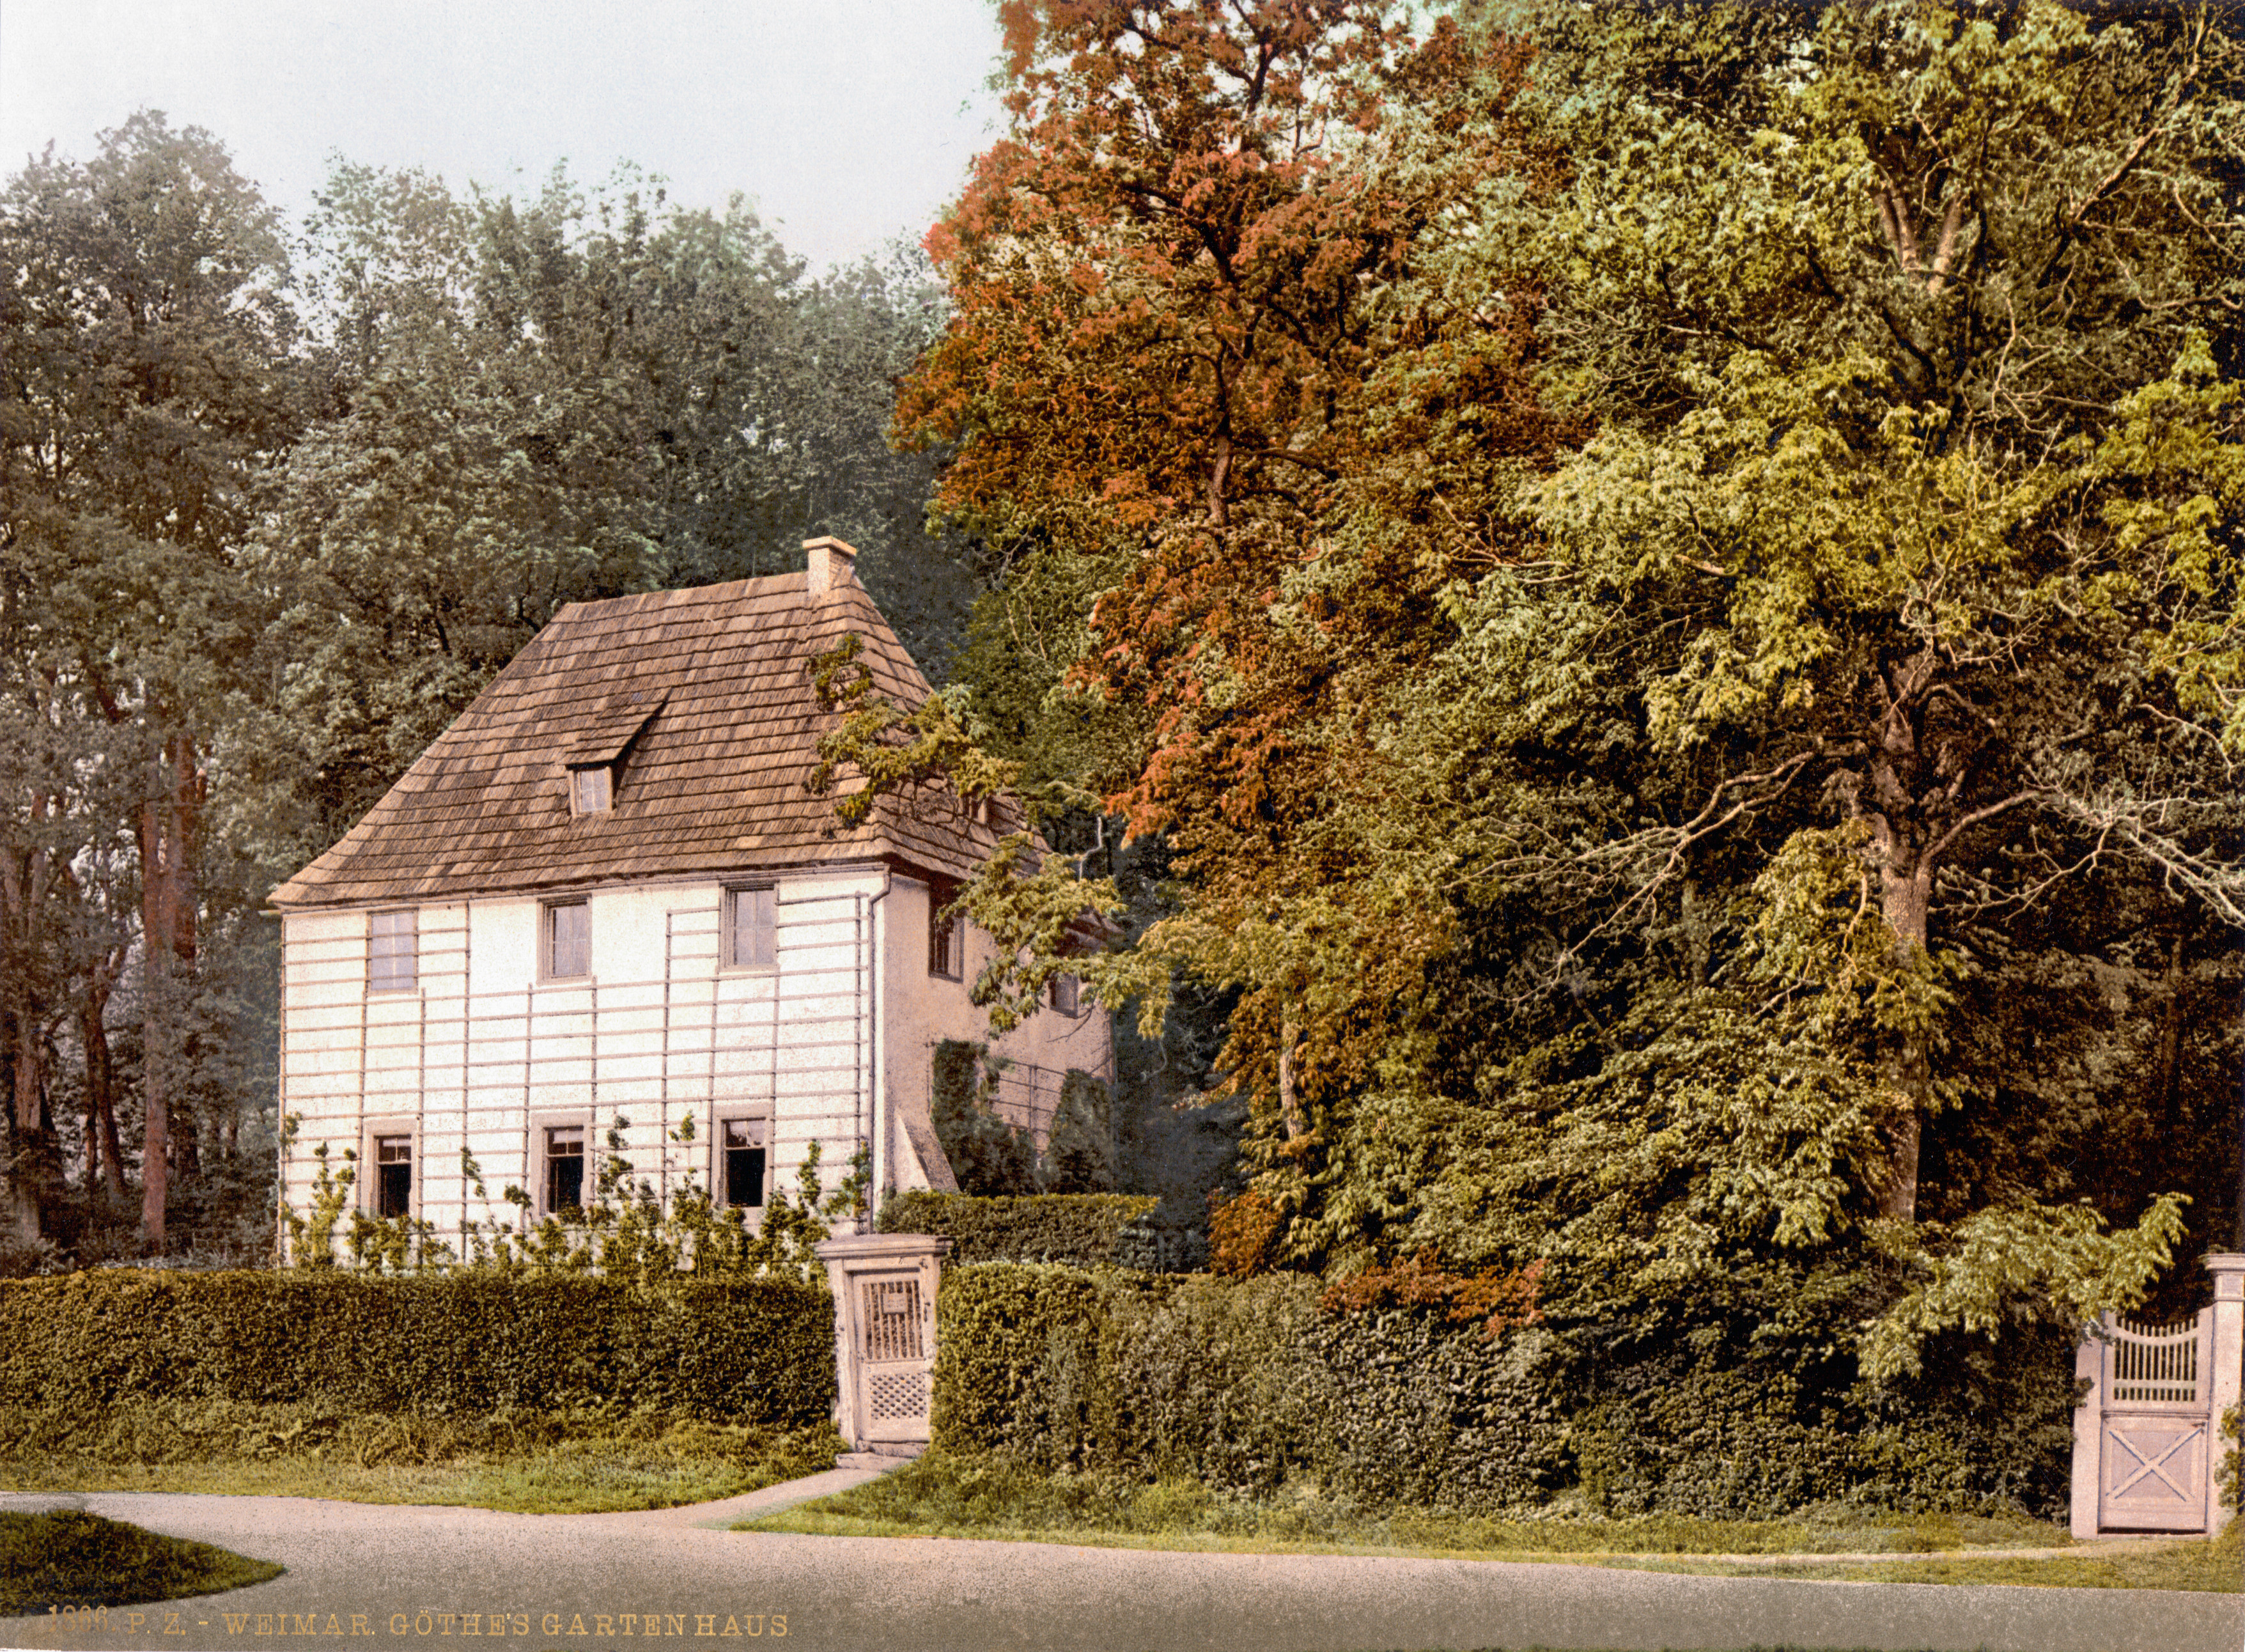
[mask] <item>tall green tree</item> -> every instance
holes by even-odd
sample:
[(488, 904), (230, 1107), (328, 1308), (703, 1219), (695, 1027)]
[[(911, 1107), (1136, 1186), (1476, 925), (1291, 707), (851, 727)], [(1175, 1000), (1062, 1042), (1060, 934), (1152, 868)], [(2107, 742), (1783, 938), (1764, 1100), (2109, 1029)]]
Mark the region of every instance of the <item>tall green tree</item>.
[[(294, 319), (282, 291), (287, 265), (275, 218), (210, 133), (144, 112), (100, 138), (96, 159), (81, 166), (46, 154), (31, 161), (0, 197), (0, 267), (7, 270), (4, 527), (0, 532), (12, 635), (30, 667), (17, 710), (51, 730), (91, 720), (105, 727), (64, 736), (60, 765), (28, 761), (10, 775), (11, 819), (25, 833), (53, 817), (57, 798), (92, 792), (63, 778), (90, 764), (113, 762), (132, 778), (130, 816), (88, 830), (86, 842), (128, 832), (138, 890), (143, 1017), (142, 1241), (163, 1245), (173, 1105), (198, 1056), (176, 1013), (193, 992), (210, 751), (234, 684), (229, 673), (258, 633), (256, 602), (238, 564), (257, 469), (292, 438), (298, 413), (288, 372)], [(105, 997), (114, 974), (96, 969), (83, 978), (86, 993)], [(37, 1050), (21, 1042), (12, 1054), (20, 1077)]]

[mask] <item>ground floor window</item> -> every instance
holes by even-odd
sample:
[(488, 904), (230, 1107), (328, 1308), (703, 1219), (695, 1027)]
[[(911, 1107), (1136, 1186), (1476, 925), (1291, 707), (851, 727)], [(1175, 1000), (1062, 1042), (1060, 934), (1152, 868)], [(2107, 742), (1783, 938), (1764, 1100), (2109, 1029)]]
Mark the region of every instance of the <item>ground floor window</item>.
[(410, 1134), (378, 1135), (375, 1138), (375, 1214), (382, 1219), (403, 1218), (410, 1213), (413, 1166), (413, 1139)]
[(580, 1125), (549, 1126), (545, 1131), (545, 1214), (551, 1215), (581, 1207), (584, 1202), (586, 1147), (586, 1129)]
[(761, 1118), (746, 1117), (722, 1119), (720, 1126), (722, 1162), (719, 1169), (720, 1192), (724, 1206), (757, 1210), (764, 1205), (768, 1159), (768, 1121)]

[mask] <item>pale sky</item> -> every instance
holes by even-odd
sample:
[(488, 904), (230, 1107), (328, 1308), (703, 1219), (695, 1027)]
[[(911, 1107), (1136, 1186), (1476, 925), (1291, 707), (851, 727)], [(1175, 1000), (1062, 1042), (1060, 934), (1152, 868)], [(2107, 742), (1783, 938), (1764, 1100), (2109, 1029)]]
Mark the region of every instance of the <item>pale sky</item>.
[(996, 58), (998, 29), (987, 0), (0, 0), (0, 174), (10, 175), (51, 139), (64, 158), (90, 159), (98, 134), (145, 105), (212, 131), (293, 224), (301, 219), (333, 153), (370, 166), (427, 167), (463, 194), (468, 183), (533, 192), (558, 160), (582, 183), (596, 182), (625, 159), (668, 179), (674, 201), (716, 209), (740, 190), (790, 248), (817, 267), (872, 252), (899, 233), (917, 239), (963, 182), (970, 159), (1000, 130), (996, 98), (984, 85)]

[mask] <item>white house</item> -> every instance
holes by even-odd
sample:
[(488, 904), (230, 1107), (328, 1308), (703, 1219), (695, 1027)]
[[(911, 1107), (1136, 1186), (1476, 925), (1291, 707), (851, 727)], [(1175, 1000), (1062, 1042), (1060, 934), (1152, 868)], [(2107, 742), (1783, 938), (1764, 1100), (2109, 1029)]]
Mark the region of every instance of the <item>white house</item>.
[[(855, 830), (805, 787), (818, 735), (836, 720), (817, 700), (810, 662), (854, 632), (881, 694), (909, 707), (932, 690), (854, 577), (850, 547), (811, 540), (808, 572), (565, 607), (347, 836), (274, 894), (283, 923), (281, 1108), (299, 1121), (282, 1162), (283, 1198), (299, 1212), (311, 1205), (317, 1146), (356, 1150), (360, 1209), (420, 1219), (447, 1240), (468, 1222), (525, 1222), (583, 1200), (615, 1129), (633, 1175), (667, 1200), (688, 1179), (753, 1218), (818, 1142), (830, 1189), (867, 1143), (875, 1193), (955, 1186), (929, 1118), (932, 1050), (940, 1039), (986, 1037), (967, 991), (989, 942), (934, 914), (993, 847), (995, 834), (946, 792), (883, 798)], [(1010, 1062), (1000, 1109), (1041, 1131), (1070, 1068), (1112, 1078), (1108, 1020), (1064, 994), (993, 1046)], [(527, 1213), (501, 1198), (511, 1183), (531, 1197)]]

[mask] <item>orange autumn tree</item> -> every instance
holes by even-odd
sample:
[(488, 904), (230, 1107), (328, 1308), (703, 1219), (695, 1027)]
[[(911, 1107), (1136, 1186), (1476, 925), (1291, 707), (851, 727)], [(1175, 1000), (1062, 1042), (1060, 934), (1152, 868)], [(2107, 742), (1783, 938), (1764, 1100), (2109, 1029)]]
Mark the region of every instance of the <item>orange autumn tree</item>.
[[(1506, 304), (1455, 297), (1444, 275), (1457, 205), (1480, 190), (1536, 188), (1546, 163), (1525, 150), (1507, 113), (1527, 55), (1502, 37), (1469, 37), (1446, 20), (1414, 36), (1383, 0), (1195, 0), (1184, 3), (1012, 0), (1003, 6), (1011, 126), (928, 242), (953, 296), (951, 327), (901, 387), (899, 432), (952, 450), (938, 504), (1007, 554), (965, 674), (975, 691), (932, 701), (912, 721), (862, 703), (829, 750), (891, 785), (937, 778), (970, 793), (1012, 785), (1046, 804), (1122, 815), (1131, 835), (1162, 833), (1174, 854), (1175, 906), (1129, 955), (1089, 961), (1081, 972), (1110, 1005), (1136, 995), (1157, 1016), (1173, 969), (1238, 993), (1221, 1065), (1255, 1103), (1272, 1160), (1313, 1172), (1321, 1108), (1368, 1074), (1451, 935), (1447, 904), (1392, 833), (1373, 724), (1428, 652), (1446, 585), (1512, 555), (1512, 530), (1495, 505), (1560, 436), (1524, 384), (1536, 304), (1524, 283)], [(1024, 1009), (1058, 962), (1043, 947), (1073, 911), (1120, 907), (1111, 883), (1079, 881), (1074, 862), (1038, 860), (1026, 831), (962, 901), (1020, 960), (980, 983), (1001, 1018)], [(1009, 731), (980, 725), (1011, 681), (1026, 711)], [(1407, 535), (1351, 527), (1373, 519), (1414, 525)]]

